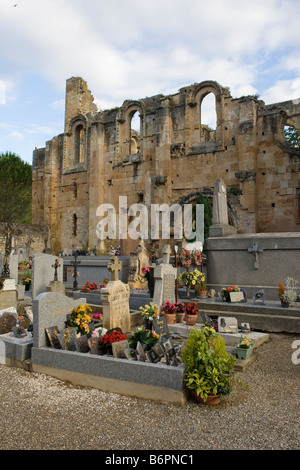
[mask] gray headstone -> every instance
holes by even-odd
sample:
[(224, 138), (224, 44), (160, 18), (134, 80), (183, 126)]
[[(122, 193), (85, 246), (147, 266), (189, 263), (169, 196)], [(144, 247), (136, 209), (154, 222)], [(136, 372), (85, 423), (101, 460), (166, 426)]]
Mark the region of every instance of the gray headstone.
[[(50, 255), (42, 253), (37, 253), (33, 256), (32, 263), (32, 280), (31, 284), (32, 296), (33, 299), (41, 293), (46, 292), (48, 285), (49, 287), (50, 282), (54, 280), (54, 266), (57, 256)], [(60, 266), (57, 271), (58, 281), (63, 282), (63, 259), (60, 259)]]
[(33, 301), (33, 346), (38, 348), (47, 346), (46, 328), (56, 326), (61, 333), (65, 328), (65, 323), (68, 315), (72, 313), (72, 310), (81, 304), (87, 304), (84, 298), (74, 300), (60, 293), (54, 293), (40, 293)]

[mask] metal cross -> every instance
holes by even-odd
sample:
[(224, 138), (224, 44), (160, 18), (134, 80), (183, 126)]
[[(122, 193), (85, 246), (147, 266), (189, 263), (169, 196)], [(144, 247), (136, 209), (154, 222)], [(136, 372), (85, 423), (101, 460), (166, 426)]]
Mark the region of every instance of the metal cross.
[(112, 257), (111, 260), (111, 264), (110, 262), (107, 266), (108, 269), (111, 273), (111, 281), (117, 281), (119, 278), (119, 270), (120, 272), (122, 268), (122, 264), (118, 262), (118, 258), (116, 257)]
[(248, 248), (248, 252), (251, 253), (253, 253), (254, 259), (254, 269), (257, 270), (259, 269), (258, 253), (262, 253), (263, 251), (263, 249), (259, 249), (258, 247), (258, 243), (257, 242), (253, 242), (253, 244), (252, 248)]
[(55, 264), (51, 266), (54, 267), (54, 281), (58, 281), (58, 272), (57, 274), (58, 267), (62, 266), (59, 263), (59, 259), (56, 259)]
[(80, 262), (82, 261), (77, 260), (78, 255), (77, 251), (75, 251), (73, 252), (74, 256), (74, 262), (73, 260), (70, 264), (74, 266), (74, 270), (73, 275), (74, 279), (73, 286), (73, 290), (77, 290), (78, 285), (77, 278), (78, 274), (77, 269), (78, 264), (82, 263)]

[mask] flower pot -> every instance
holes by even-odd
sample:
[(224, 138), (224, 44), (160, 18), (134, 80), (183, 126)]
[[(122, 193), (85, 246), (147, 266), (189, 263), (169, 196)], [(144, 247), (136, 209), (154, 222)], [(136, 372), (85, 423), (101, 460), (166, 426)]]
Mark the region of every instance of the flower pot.
[(193, 392), (193, 394), (196, 400), (200, 403), (211, 406), (219, 404), (220, 400), (220, 396), (218, 395), (209, 395), (205, 400), (201, 398), (201, 396), (197, 394), (195, 393), (197, 392)]
[(168, 324), (172, 324), (176, 323), (176, 315), (175, 313), (171, 314), (169, 313), (165, 313), (166, 320)]
[(25, 291), (29, 291), (30, 289), (31, 283), (27, 283), (29, 284), (25, 284)]
[(185, 320), (187, 325), (194, 325), (196, 323), (197, 319), (197, 315), (191, 315), (185, 314)]
[(253, 346), (249, 348), (241, 348), (237, 347), (236, 350), (236, 357), (239, 359), (245, 359), (249, 358), (252, 354), (253, 350)]
[(281, 306), (284, 308), (289, 308), (289, 303), (281, 299)]
[(207, 298), (207, 291), (197, 291), (197, 297), (202, 298)]
[(185, 313), (186, 312), (176, 312), (176, 315), (177, 323), (182, 323), (184, 321)]
[(186, 297), (189, 298), (190, 296), (190, 290), (191, 286), (188, 285), (186, 288)]

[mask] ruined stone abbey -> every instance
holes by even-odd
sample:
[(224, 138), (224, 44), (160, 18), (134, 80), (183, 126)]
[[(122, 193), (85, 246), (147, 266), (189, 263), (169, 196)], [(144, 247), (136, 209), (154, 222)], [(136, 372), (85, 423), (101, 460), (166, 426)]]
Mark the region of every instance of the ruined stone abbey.
[[(84, 245), (97, 249), (100, 243), (95, 229), (100, 218), (95, 214), (99, 205), (110, 202), (118, 210), (120, 196), (127, 196), (128, 204), (143, 203), (147, 208), (152, 204), (194, 203), (199, 192), (211, 198), (216, 179), (221, 178), (226, 182), (229, 219), (230, 224), (236, 227), (238, 233), (273, 232), (300, 232), (300, 148), (286, 139), (285, 128), (289, 126), (300, 132), (300, 99), (268, 105), (254, 96), (233, 98), (228, 89), (213, 81), (206, 81), (181, 88), (175, 95), (158, 95), (137, 100), (126, 100), (120, 108), (98, 111), (92, 95), (83, 79), (79, 77), (67, 79), (66, 90), (65, 121), (64, 132), (47, 142), (45, 148), (35, 150), (33, 154), (33, 224), (46, 225), (50, 228), (52, 253), (56, 253), (60, 250)], [(210, 93), (214, 97), (216, 125), (213, 130), (202, 120), (202, 102)], [(122, 254), (128, 255), (138, 242), (128, 239), (121, 242)], [(132, 127), (133, 118), (139, 116), (138, 130)], [(108, 244), (119, 243), (118, 238)]]

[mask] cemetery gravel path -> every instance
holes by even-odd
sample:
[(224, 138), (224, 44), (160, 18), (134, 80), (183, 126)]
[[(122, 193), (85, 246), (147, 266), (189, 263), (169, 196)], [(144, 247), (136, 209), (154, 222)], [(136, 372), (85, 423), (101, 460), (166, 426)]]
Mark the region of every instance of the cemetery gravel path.
[(244, 372), (237, 372), (237, 376), (249, 389), (236, 387), (233, 393), (219, 405), (210, 407), (198, 404), (192, 399), (183, 406), (158, 403), (106, 393), (87, 387), (77, 387), (48, 376), (0, 365), (0, 450), (111, 450), (115, 451), (134, 450), (300, 450), (300, 387), (300, 365), (292, 363), (292, 355), (296, 350), (292, 348), (293, 341), (300, 340), (300, 335), (282, 334), (270, 334), (270, 341), (258, 348), (256, 361)]

